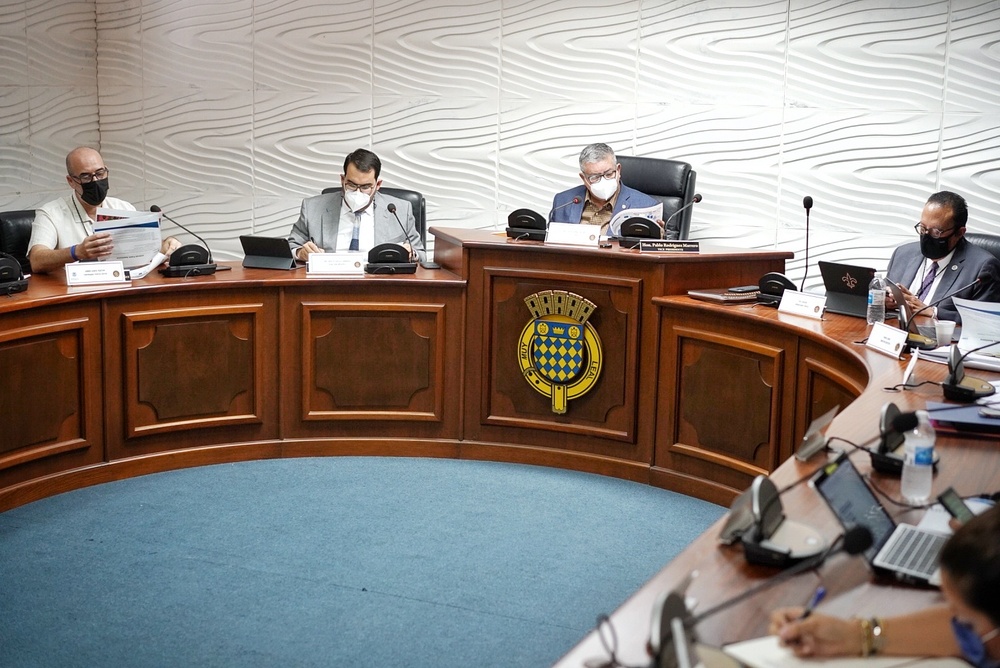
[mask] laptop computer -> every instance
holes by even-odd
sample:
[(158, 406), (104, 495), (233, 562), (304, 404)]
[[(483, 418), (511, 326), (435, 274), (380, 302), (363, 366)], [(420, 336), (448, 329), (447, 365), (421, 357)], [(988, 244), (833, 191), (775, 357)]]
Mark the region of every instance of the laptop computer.
[(872, 545), (864, 554), (874, 570), (895, 575), (899, 579), (910, 582), (940, 586), (940, 572), (938, 566), (938, 554), (949, 536), (929, 531), (907, 524), (896, 524), (875, 496), (846, 454), (821, 469), (813, 484), (845, 529), (860, 525), (869, 528), (873, 537)]
[(868, 288), (875, 274), (874, 268), (839, 263), (820, 260), (818, 263), (826, 291), (826, 310), (835, 313), (858, 317), (867, 317), (867, 310)]

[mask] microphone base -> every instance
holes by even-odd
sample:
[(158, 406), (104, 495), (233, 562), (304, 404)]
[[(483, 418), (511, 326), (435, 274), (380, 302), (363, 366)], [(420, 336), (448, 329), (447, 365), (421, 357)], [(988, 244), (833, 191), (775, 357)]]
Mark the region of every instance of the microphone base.
[(743, 541), (745, 557), (748, 563), (784, 569), (807, 559), (818, 556), (827, 550), (828, 544), (816, 530), (808, 526), (786, 519), (769, 538), (757, 540), (745, 535)]
[(401, 274), (416, 274), (417, 263), (366, 263), (364, 269), (365, 273), (370, 274), (398, 275)]
[(944, 397), (949, 400), (964, 403), (969, 403), (981, 398), (987, 397), (995, 394), (995, 388), (989, 383), (983, 380), (969, 376), (965, 376), (960, 383), (943, 383), (942, 386)]
[(515, 240), (545, 241), (546, 235), (546, 230), (544, 229), (509, 227), (506, 230), (506, 236)]
[[(887, 453), (875, 451), (870, 451), (871, 465), (874, 470), (882, 474), (891, 476), (900, 477), (902, 474), (904, 459), (902, 455), (895, 452), (891, 452)], [(935, 450), (932, 466), (935, 473), (938, 471), (938, 466), (940, 459), (938, 452)]]
[(0, 283), (0, 295), (10, 295), (26, 291), (28, 286), (28, 278), (23, 278), (21, 279)]
[(199, 276), (210, 275), (216, 273), (217, 265), (213, 263), (210, 264), (172, 265), (158, 269), (159, 273), (165, 277), (172, 278), (182, 278), (192, 276)]

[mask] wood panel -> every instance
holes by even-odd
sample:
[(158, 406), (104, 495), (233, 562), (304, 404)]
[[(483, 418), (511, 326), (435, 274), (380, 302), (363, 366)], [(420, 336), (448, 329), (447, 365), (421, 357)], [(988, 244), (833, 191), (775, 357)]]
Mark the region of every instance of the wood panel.
[(102, 417), (100, 352), (101, 346), (99, 307), (93, 303), (60, 309), (38, 309), (0, 320), (0, 377), (6, 386), (0, 391), (0, 414), (3, 418), (3, 426), (0, 430), (0, 488), (30, 479), (52, 468), (83, 466), (100, 461), (103, 457), (104, 430)]

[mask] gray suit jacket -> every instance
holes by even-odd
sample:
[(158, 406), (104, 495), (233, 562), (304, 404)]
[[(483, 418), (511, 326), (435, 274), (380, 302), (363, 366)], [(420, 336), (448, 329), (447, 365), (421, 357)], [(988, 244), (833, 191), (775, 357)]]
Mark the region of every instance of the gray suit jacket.
[[(1000, 262), (989, 252), (968, 242), (963, 238), (959, 242), (948, 266), (941, 269), (945, 272), (936, 290), (925, 302), (929, 304), (960, 288), (973, 282), (981, 275), (989, 276), (991, 280), (985, 281), (974, 289), (962, 292), (958, 296), (962, 298), (995, 302), (1000, 301)], [(886, 274), (887, 278), (906, 287), (912, 283), (923, 262), (924, 258), (920, 251), (919, 242), (913, 242), (896, 248), (891, 257)], [(962, 322), (951, 298), (940, 303), (937, 307), (938, 318)]]
[[(304, 199), (302, 204), (299, 219), (293, 224), (289, 237), (290, 245), (294, 253), (310, 239), (325, 250), (331, 252), (335, 250), (342, 207), (344, 201), (341, 191)], [(425, 250), (416, 227), (414, 215), (409, 202), (377, 192), (372, 204), (375, 221), (374, 241), (376, 245), (384, 243), (402, 243), (408, 240), (411, 246), (417, 253), (421, 262), (426, 260)], [(387, 208), (389, 203), (395, 204), (398, 220)], [(406, 231), (405, 238), (400, 223)]]

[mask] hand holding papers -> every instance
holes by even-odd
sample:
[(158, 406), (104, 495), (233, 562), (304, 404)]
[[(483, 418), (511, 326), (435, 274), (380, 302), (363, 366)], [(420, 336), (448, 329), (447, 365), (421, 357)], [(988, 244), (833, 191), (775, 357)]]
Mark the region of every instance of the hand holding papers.
[(623, 222), (631, 218), (644, 218), (662, 227), (662, 217), (663, 207), (662, 203), (651, 207), (643, 208), (624, 209), (611, 218), (608, 228), (608, 236), (615, 237), (621, 236), (621, 227)]
[(156, 254), (160, 252), (161, 242), (160, 218), (158, 213), (98, 208), (94, 228), (95, 233), (104, 232), (111, 235), (113, 246), (112, 252), (106, 259), (121, 262), (125, 268), (143, 267), (151, 262)]

